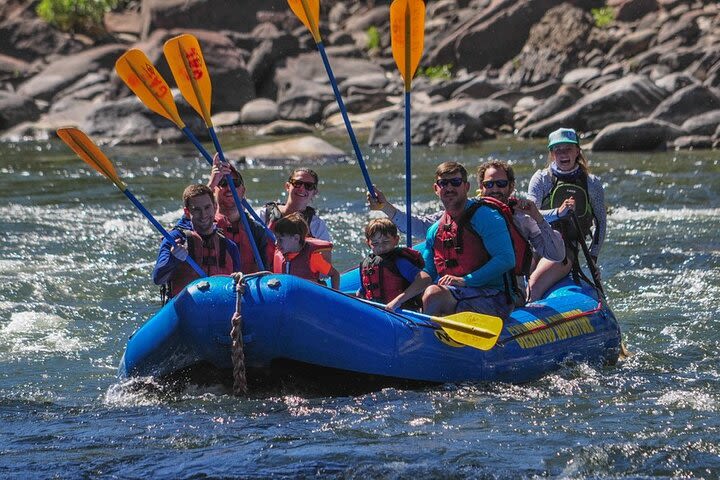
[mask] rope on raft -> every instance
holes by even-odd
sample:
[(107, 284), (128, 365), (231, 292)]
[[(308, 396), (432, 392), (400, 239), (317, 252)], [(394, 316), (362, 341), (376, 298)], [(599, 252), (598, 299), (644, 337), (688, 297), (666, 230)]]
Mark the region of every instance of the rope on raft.
[(231, 320), (232, 328), (230, 334), (232, 342), (233, 385), (233, 395), (240, 396), (247, 394), (247, 382), (242, 331), (242, 327), (241, 300), (245, 290), (244, 274), (240, 273), (234, 275), (236, 295), (236, 310)]

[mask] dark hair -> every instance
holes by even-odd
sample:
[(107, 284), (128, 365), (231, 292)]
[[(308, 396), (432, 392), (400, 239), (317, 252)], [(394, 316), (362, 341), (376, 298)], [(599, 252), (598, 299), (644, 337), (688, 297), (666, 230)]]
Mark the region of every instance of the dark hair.
[(289, 176), (287, 181), (290, 182), (292, 181), (295, 174), (298, 173), (306, 173), (312, 176), (316, 185), (319, 181), (319, 178), (317, 174), (314, 170), (304, 167), (299, 167), (301, 168), (296, 168)]
[(189, 199), (199, 197), (203, 195), (209, 195), (214, 205), (215, 199), (212, 191), (207, 185), (201, 184), (192, 184), (184, 189), (183, 194), (183, 205), (185, 208), (189, 208)]
[(298, 234), (302, 243), (309, 233), (309, 229), (305, 220), (299, 212), (295, 212), (277, 220), (273, 225), (272, 230), (277, 235), (293, 235)]
[[(240, 173), (234, 166), (230, 165), (231, 175), (233, 179), (237, 179), (243, 186), (244, 184), (244, 180), (241, 174)], [(227, 183), (227, 178), (223, 177), (218, 184), (219, 187), (224, 187)]]
[(398, 231), (396, 226), (390, 219), (386, 218), (378, 218), (370, 221), (367, 225), (365, 229), (365, 236), (367, 240), (369, 240), (378, 233), (389, 236), (394, 237), (398, 237)]
[(464, 166), (457, 162), (445, 162), (439, 165), (436, 170), (435, 174), (436, 178), (440, 178), (443, 175), (455, 173), (460, 173), (464, 182), (467, 182), (467, 172)]
[(515, 182), (515, 177), (513, 168), (506, 162), (498, 160), (494, 160), (483, 163), (477, 169), (477, 177), (478, 185), (480, 186), (484, 178), (484, 175), (487, 169), (492, 168), (505, 171), (509, 182), (512, 184)]

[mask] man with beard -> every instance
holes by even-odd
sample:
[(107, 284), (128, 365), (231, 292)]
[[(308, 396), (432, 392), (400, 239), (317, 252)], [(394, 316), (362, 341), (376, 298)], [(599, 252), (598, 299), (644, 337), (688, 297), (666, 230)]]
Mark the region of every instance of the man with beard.
[(446, 315), (462, 311), (472, 311), (507, 318), (514, 306), (505, 293), (505, 274), (515, 267), (515, 256), (506, 220), (497, 209), (483, 204), (478, 205), (468, 198), (469, 185), (466, 168), (455, 162), (444, 162), (436, 168), (434, 190), (445, 208), (442, 217), (428, 229), (423, 257), (425, 262), (425, 270), (436, 282), (423, 292), (423, 311), (430, 315)]

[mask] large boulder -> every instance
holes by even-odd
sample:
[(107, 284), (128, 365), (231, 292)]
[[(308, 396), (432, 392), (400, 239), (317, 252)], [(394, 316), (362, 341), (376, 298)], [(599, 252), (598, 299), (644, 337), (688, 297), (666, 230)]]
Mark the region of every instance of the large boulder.
[(701, 85), (689, 85), (673, 94), (658, 105), (652, 113), (650, 117), (663, 120), (679, 125), (691, 117), (713, 110), (720, 109), (720, 95), (718, 91)]
[(278, 107), (277, 103), (269, 99), (263, 98), (258, 98), (245, 104), (240, 112), (240, 121), (244, 124), (265, 124), (277, 120), (278, 116)]
[(59, 92), (78, 81), (89, 72), (112, 68), (116, 59), (126, 50), (124, 46), (117, 44), (112, 44), (93, 48), (71, 56), (60, 58), (47, 65), (44, 70), (20, 86), (17, 93), (34, 98), (49, 101)]
[(0, 53), (8, 55), (29, 61), (48, 55), (54, 54), (67, 55), (79, 52), (87, 46), (77, 38), (56, 29), (37, 17), (34, 11), (34, 2), (23, 2), (23, 5), (16, 5), (12, 8), (7, 8), (0, 17)]
[(614, 8), (616, 16), (616, 20), (623, 22), (630, 22), (638, 20), (650, 13), (658, 10), (659, 6), (656, 0), (611, 0), (607, 2), (607, 6)]
[[(494, 100), (463, 100), (453, 100), (427, 105), (420, 105), (413, 109), (411, 120), (411, 142), (417, 144), (429, 144), (466, 143), (491, 137), (490, 129), (496, 129), (512, 123), (512, 111), (506, 103)], [(370, 135), (369, 144), (392, 144), (404, 142), (403, 110), (397, 109), (388, 111), (380, 115)]]
[(302, 162), (315, 162), (336, 161), (347, 156), (347, 153), (319, 138), (312, 136), (302, 136), (302, 137), (262, 144), (244, 148), (227, 151), (228, 158), (240, 160), (238, 161), (269, 163), (281, 163), (284, 167), (287, 161)]
[(143, 37), (148, 36), (150, 32), (158, 28), (169, 29), (203, 29), (215, 31), (225, 29), (243, 32), (250, 32), (258, 22), (257, 13), (262, 10), (279, 10), (288, 8), (286, 0), (243, 0), (241, 4), (234, 0), (143, 0), (141, 12), (143, 19)]
[(253, 51), (247, 66), (249, 72), (257, 91), (264, 90), (264, 86), (267, 82), (272, 80), (272, 74), (277, 63), (281, 60), (299, 53), (299, 44), (297, 38), (289, 34), (278, 34), (277, 36), (262, 41)]
[(645, 29), (633, 32), (623, 37), (612, 47), (608, 53), (608, 57), (615, 57), (620, 59), (629, 58), (647, 50), (657, 34), (657, 30), (650, 28)]
[(600, 131), (592, 142), (591, 149), (595, 151), (643, 151), (662, 150), (666, 149), (667, 142), (676, 138), (684, 133), (681, 129), (669, 123), (651, 119), (643, 119), (632, 122), (624, 122), (608, 125)]
[[(80, 126), (88, 134), (103, 140), (110, 140), (123, 144), (148, 144), (166, 142), (180, 142), (184, 137), (181, 131), (171, 122), (163, 117), (152, 112), (148, 109), (134, 96), (116, 101), (103, 103), (90, 112)], [(179, 113), (186, 122), (188, 128), (194, 132), (200, 139), (207, 138), (205, 126), (203, 122), (185, 102), (176, 96)]]
[[(477, 9), (475, 14), (457, 26), (454, 30), (443, 36), (435, 47), (427, 50), (427, 63), (431, 65), (453, 64), (457, 68), (465, 68), (471, 71), (479, 70), (489, 65), (499, 67), (518, 55), (528, 39), (531, 28), (551, 9), (561, 4), (564, 0), (494, 0), (486, 8)], [(574, 3), (579, 7), (602, 6), (602, 1), (585, 0)], [(570, 34), (572, 29), (564, 33)]]
[(681, 89), (690, 85), (698, 85), (700, 82), (690, 75), (684, 72), (676, 72), (661, 77), (654, 81), (657, 85), (664, 90), (670, 95)]
[(598, 130), (613, 123), (633, 121), (645, 117), (664, 99), (665, 91), (656, 86), (650, 79), (642, 75), (631, 75), (608, 84), (578, 100), (573, 106), (546, 119), (526, 127), (520, 131), (520, 135), (531, 137), (543, 137), (559, 127), (570, 127), (583, 131)]
[(555, 94), (541, 103), (537, 108), (533, 109), (525, 119), (516, 126), (520, 129), (527, 125), (539, 122), (573, 106), (582, 96), (582, 92), (576, 87), (572, 85), (562, 85)]
[(688, 118), (681, 126), (683, 130), (687, 131), (689, 135), (712, 136), (718, 127), (720, 127), (720, 109), (717, 110), (712, 110), (699, 115)]
[(593, 18), (589, 13), (579, 8), (563, 3), (547, 11), (537, 24), (530, 29), (529, 36), (519, 55), (512, 58), (503, 68), (503, 72), (510, 80), (511, 84), (536, 84), (547, 80), (561, 77), (563, 73), (581, 65), (581, 57), (588, 49), (588, 41), (593, 25)]
[(0, 131), (8, 129), (23, 122), (36, 120), (40, 115), (39, 110), (31, 98), (14, 93), (0, 91)]

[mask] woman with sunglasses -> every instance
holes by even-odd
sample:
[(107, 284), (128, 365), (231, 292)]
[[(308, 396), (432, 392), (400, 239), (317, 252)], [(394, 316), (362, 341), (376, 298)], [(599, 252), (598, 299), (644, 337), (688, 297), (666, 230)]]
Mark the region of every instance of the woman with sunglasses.
[(234, 185), (240, 198), (244, 198), (246, 191), (243, 179), (238, 170), (228, 163), (220, 162), (219, 155), (215, 154), (208, 185), (213, 190), (217, 205), (215, 220), (217, 225), (227, 237), (236, 243), (240, 251), (241, 258), (242, 272), (247, 274), (256, 272), (260, 270), (255, 259), (250, 241), (255, 242), (265, 267), (269, 268), (268, 259), (272, 261), (272, 251), (268, 251), (268, 246), (273, 247), (264, 228), (244, 211), (252, 233), (252, 240), (247, 235), (230, 187), (227, 181), (227, 174), (232, 176)]
[[(537, 171), (530, 180), (528, 195), (549, 223), (562, 233), (566, 247), (566, 256), (563, 262), (553, 262), (547, 259), (541, 259), (530, 277), (528, 288), (530, 301), (540, 299), (551, 286), (564, 277), (573, 269), (579, 269), (578, 256), (579, 241), (584, 241), (588, 237), (592, 238), (590, 250), (592, 261), (596, 263), (606, 232), (606, 210), (604, 200), (604, 190), (600, 179), (589, 173), (588, 164), (579, 145), (577, 133), (573, 129), (561, 128), (550, 133), (548, 146), (549, 152), (547, 168)], [(580, 227), (580, 232), (575, 227), (575, 223), (571, 215), (574, 211)]]
[(314, 208), (309, 206), (318, 193), (318, 186), (319, 178), (316, 172), (308, 168), (297, 168), (292, 172), (284, 186), (287, 193), (286, 203), (270, 202), (265, 205), (265, 221), (271, 229), (277, 220), (293, 213), (298, 212), (305, 220), (309, 227), (309, 236), (332, 243), (332, 239), (326, 223), (318, 216)]

